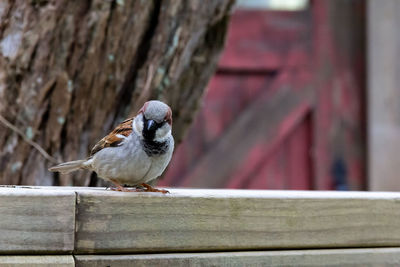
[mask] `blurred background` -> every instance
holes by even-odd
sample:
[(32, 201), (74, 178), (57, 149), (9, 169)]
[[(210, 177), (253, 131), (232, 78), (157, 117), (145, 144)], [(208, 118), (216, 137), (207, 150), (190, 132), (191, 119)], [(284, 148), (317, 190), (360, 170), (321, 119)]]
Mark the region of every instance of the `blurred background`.
[(174, 110), (174, 135), (178, 143), (170, 167), (157, 183), (161, 186), (217, 188), (331, 190), (400, 190), (397, 174), (400, 169), (400, 94), (397, 83), (400, 42), (398, 30), (400, 2), (393, 0), (278, 0), (221, 0), (204, 3), (200, 1), (109, 1), (6, 1), (0, 3), (0, 184), (62, 185), (105, 185), (95, 174), (84, 171), (69, 175), (47, 173), (47, 168), (57, 162), (84, 158), (96, 142), (123, 119), (134, 114), (147, 99), (159, 99), (168, 103)]
[(274, 189), (362, 190), (367, 188), (366, 111), (366, 22), (366, 1), (309, 1), (301, 0), (279, 1), (252, 0), (238, 2), (230, 22), (227, 41), (216, 73), (209, 84), (202, 108), (183, 143), (178, 147), (170, 168), (160, 184), (178, 186)]

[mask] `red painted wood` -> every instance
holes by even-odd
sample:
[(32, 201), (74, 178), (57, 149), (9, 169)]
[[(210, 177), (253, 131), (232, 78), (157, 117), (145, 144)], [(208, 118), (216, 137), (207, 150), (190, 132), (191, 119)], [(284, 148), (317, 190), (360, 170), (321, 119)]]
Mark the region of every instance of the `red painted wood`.
[(305, 51), (310, 51), (310, 33), (311, 19), (308, 11), (290, 12), (279, 11), (243, 10), (237, 10), (232, 18), (225, 50), (222, 56), (219, 66), (222, 69), (228, 69), (253, 70), (257, 71), (264, 70), (276, 70), (283, 67), (298, 67), (308, 65), (309, 57)]
[(334, 188), (359, 190), (365, 188), (365, 134), (363, 134), (365, 127), (365, 113), (363, 109), (365, 105), (365, 85), (364, 81), (365, 63), (362, 35), (364, 29), (359, 26), (364, 18), (362, 14), (365, 9), (365, 1), (356, 1), (336, 3), (328, 1), (313, 1), (313, 22), (315, 26), (313, 42), (315, 49), (315, 69), (321, 72), (316, 78), (317, 98), (314, 114), (314, 138), (313, 142), (314, 150), (314, 166), (315, 188), (321, 190)]
[[(207, 151), (223, 135), (224, 131), (245, 108), (264, 90), (269, 90), (271, 94), (276, 93), (274, 88), (305, 86), (310, 82), (311, 77), (310, 72), (305, 70), (305, 66), (310, 63), (307, 59), (309, 53), (310, 41), (306, 31), (310, 31), (309, 22), (310, 18), (305, 16), (305, 13), (277, 12), (246, 12), (238, 11), (233, 18), (230, 34), (227, 43), (227, 47), (220, 63), (220, 72), (211, 80), (202, 109), (189, 133), (188, 138), (177, 149), (170, 168), (165, 176), (159, 183), (164, 186), (171, 185), (179, 186), (183, 183), (185, 174), (189, 172), (201, 156), (198, 151)], [(287, 166), (282, 161), (289, 162), (287, 151), (279, 152), (279, 147), (288, 137), (309, 110), (310, 106), (301, 106), (285, 120), (281, 122), (275, 140), (265, 140), (259, 145), (249, 149), (248, 155), (232, 177), (227, 178), (226, 188), (268, 188), (283, 189), (287, 178)], [(295, 70), (285, 71), (276, 76), (271, 70), (278, 70), (284, 66)], [(275, 26), (267, 22), (286, 26), (284, 32), (280, 32)], [(310, 184), (311, 176), (301, 178), (305, 184)], [(242, 40), (246, 40), (255, 47), (244, 47)], [(275, 158), (276, 152), (283, 157), (279, 163)], [(244, 24), (238, 28), (238, 23)], [(260, 64), (253, 59), (259, 59)], [(277, 85), (272, 87), (272, 81)], [(190, 186), (187, 180), (184, 184)], [(249, 27), (254, 30), (248, 32)], [(268, 45), (273, 40), (274, 44)], [(198, 138), (203, 138), (200, 143)]]
[[(305, 83), (306, 76), (310, 80), (311, 75), (305, 75), (303, 70), (300, 75), (295, 70), (281, 72), (277, 77), (270, 77), (263, 75), (246, 75), (242, 76), (222, 74), (218, 74), (212, 81), (205, 99), (204, 105), (199, 116), (189, 134), (189, 138), (185, 140), (183, 144), (178, 148), (177, 154), (181, 153), (180, 147), (185, 147), (187, 153), (191, 150), (196, 151), (202, 149), (206, 151), (213, 148), (213, 144), (222, 138), (224, 130), (228, 128), (246, 107), (266, 89), (266, 96), (278, 93), (281, 89), (290, 88), (295, 91), (302, 90), (296, 86)], [(288, 138), (299, 124), (303, 122), (304, 118), (310, 111), (311, 107), (309, 103), (305, 103), (293, 108), (293, 110), (284, 120), (280, 122), (273, 139), (264, 139), (259, 141), (264, 145), (259, 144), (253, 148), (249, 147), (249, 154), (234, 174), (226, 181), (226, 187), (233, 188), (248, 188), (248, 179), (253, 179), (255, 169), (260, 169), (259, 165), (263, 165), (268, 155), (273, 155), (277, 147)], [(168, 172), (165, 178), (161, 181), (161, 185), (170, 185), (170, 184), (191, 186), (191, 181), (184, 178), (192, 168), (185, 168), (178, 172)], [(200, 148), (196, 148), (196, 143), (191, 137), (198, 136), (200, 132), (203, 133), (203, 141), (205, 141)], [(192, 159), (195, 161), (187, 163), (187, 166), (194, 166), (199, 159), (188, 154), (185, 160)], [(262, 146), (263, 156), (252, 155)], [(225, 100), (233, 95), (237, 98), (243, 101), (227, 101)], [(171, 164), (173, 166), (181, 159), (178, 157), (174, 157)], [(310, 184), (311, 176), (303, 178), (308, 180), (303, 183)], [(265, 120), (272, 119), (265, 113)], [(278, 180), (284, 179), (284, 177), (274, 176)], [(225, 86), (224, 89), (217, 86)], [(298, 84), (298, 80), (303, 81)], [(254, 182), (252, 186), (257, 186)], [(231, 115), (226, 116), (226, 113)], [(262, 188), (261, 185), (257, 188)]]
[[(356, 43), (357, 26), (351, 25), (351, 16), (342, 18), (341, 8), (362, 10), (362, 6), (353, 7), (346, 2), (340, 2), (342, 6), (336, 6), (337, 1), (312, 1), (312, 10), (297, 12), (246, 11), (239, 10), (233, 15), (228, 37), (226, 49), (221, 59), (217, 73), (210, 82), (203, 106), (185, 141), (177, 148), (169, 169), (160, 184), (164, 186), (190, 186), (195, 183), (187, 178), (205, 153), (212, 153), (216, 143), (221, 141), (226, 130), (235, 124), (235, 120), (253, 101), (266, 92), (271, 96), (283, 90), (301, 92), (307, 88), (315, 88), (315, 104), (301, 103), (278, 124), (273, 138), (261, 139), (246, 151), (241, 162), (232, 168), (232, 174), (224, 179), (226, 188), (273, 189), (362, 189), (365, 183), (365, 159), (363, 155), (363, 115), (363, 58), (355, 45), (349, 45), (348, 39)], [(211, 170), (207, 170), (208, 175), (203, 179), (213, 179)], [(338, 27), (343, 19), (347, 24)], [(265, 113), (265, 120), (272, 119)], [(351, 3), (361, 3), (357, 0), (352, 0)]]
[[(310, 189), (312, 184), (311, 180), (312, 176), (310, 149), (311, 145), (310, 134), (310, 119), (307, 115), (310, 110), (309, 105), (300, 105), (297, 109), (288, 116), (280, 125), (277, 130), (278, 133), (275, 139), (271, 140), (263, 139), (258, 145), (251, 148), (246, 158), (240, 166), (236, 169), (235, 173), (229, 180), (226, 187), (229, 188), (278, 189)], [(279, 176), (275, 174), (273, 179), (277, 182), (280, 181), (281, 187), (277, 188), (268, 187), (268, 184), (274, 184), (273, 181), (267, 182), (271, 177), (271, 173), (276, 172), (276, 163), (280, 166), (284, 166), (285, 172), (280, 172)]]
[(292, 135), (288, 138), (286, 146), (287, 151), (288, 155), (288, 159), (289, 163), (287, 169), (289, 173), (287, 177), (285, 189), (305, 190), (309, 189), (313, 189), (312, 172), (313, 168), (312, 163), (312, 159), (311, 155), (312, 151), (312, 145), (311, 126), (312, 122), (310, 116), (305, 116), (304, 121), (294, 130)]
[(191, 128), (186, 139), (177, 148), (175, 152), (170, 165), (171, 167), (160, 181), (159, 184), (163, 186), (173, 185), (177, 186), (181, 185), (185, 175), (196, 163), (201, 156), (202, 152), (212, 149), (213, 143), (217, 141), (222, 136), (224, 132), (234, 120), (254, 99), (258, 97), (263, 90), (271, 90), (271, 84), (274, 78), (270, 75), (256, 75), (240, 76), (229, 74), (217, 74), (211, 81), (208, 87), (203, 106)]

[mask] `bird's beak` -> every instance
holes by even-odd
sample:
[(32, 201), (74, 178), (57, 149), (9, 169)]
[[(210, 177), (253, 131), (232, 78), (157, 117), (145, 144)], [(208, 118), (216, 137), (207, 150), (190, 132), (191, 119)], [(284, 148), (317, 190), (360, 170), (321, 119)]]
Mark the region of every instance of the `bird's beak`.
[(155, 131), (157, 127), (157, 123), (153, 120), (147, 120), (146, 122), (145, 120), (144, 127), (145, 131), (147, 132), (151, 132)]

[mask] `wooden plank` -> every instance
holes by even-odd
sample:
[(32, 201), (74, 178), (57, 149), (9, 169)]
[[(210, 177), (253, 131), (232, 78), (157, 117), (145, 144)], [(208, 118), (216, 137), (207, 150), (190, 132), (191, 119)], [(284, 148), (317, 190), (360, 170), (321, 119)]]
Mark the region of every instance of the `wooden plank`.
[(75, 204), (76, 199), (75, 192), (71, 190), (67, 191), (58, 191), (46, 189), (8, 188), (0, 187), (0, 254), (20, 254), (24, 253), (35, 254), (41, 253), (68, 252), (72, 251), (74, 246)]
[(297, 191), (207, 190), (171, 189), (171, 194), (164, 195), (157, 193), (128, 193), (94, 190), (82, 190), (77, 192), (77, 204), (76, 253), (109, 253), (219, 251), (242, 250), (354, 247), (400, 246), (400, 193)]
[(19, 266), (40, 267), (47, 267), (45, 266), (51, 267), (55, 266), (60, 267), (71, 267), (75, 266), (74, 259), (72, 255), (61, 255), (59, 256), (0, 256), (0, 266), (5, 267)]
[(368, 78), (368, 139), (369, 147), (368, 151), (369, 173), (369, 188), (372, 190), (400, 190), (400, 184), (398, 180), (398, 175), (400, 172), (400, 158), (397, 153), (400, 149), (400, 103), (400, 89), (399, 91), (400, 78), (399, 74), (400, 68), (399, 62), (400, 58), (399, 50), (400, 46), (400, 19), (398, 15), (400, 11), (400, 2), (395, 0), (381, 1), (368, 1), (367, 17), (368, 21)]
[(388, 265), (392, 266), (400, 264), (400, 248), (376, 248), (374, 249), (341, 249), (319, 250), (270, 251), (250, 252), (232, 252), (210, 253), (193, 253), (171, 254), (128, 255), (80, 255), (76, 256), (76, 266), (142, 266), (228, 266), (328, 266), (378, 266), (383, 266)]

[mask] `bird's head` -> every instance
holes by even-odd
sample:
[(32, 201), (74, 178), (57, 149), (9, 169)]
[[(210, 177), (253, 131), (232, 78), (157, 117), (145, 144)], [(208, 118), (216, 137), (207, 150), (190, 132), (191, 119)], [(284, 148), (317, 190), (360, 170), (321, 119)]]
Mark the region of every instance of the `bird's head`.
[(134, 128), (138, 135), (149, 141), (163, 142), (171, 135), (172, 123), (172, 112), (169, 106), (162, 102), (157, 100), (153, 100), (145, 103), (138, 113), (134, 122)]

